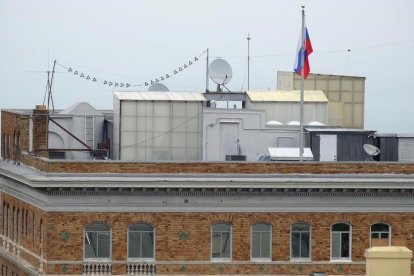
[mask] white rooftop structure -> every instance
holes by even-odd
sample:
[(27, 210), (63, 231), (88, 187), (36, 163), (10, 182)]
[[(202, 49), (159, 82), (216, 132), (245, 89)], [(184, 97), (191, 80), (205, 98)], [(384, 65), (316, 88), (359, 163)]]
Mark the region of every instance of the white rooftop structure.
[[(270, 158), (270, 160), (275, 161), (298, 161), (299, 159), (299, 151), (300, 149), (296, 147), (295, 148), (281, 147), (269, 147), (268, 150)], [(306, 161), (312, 161), (314, 160), (312, 152), (310, 148), (304, 148), (303, 156), (303, 160)]]
[(114, 92), (114, 96), (120, 100), (143, 101), (182, 101), (193, 102), (208, 101), (203, 95), (203, 93), (199, 92), (182, 92), (174, 91), (176, 92), (164, 91), (147, 91), (143, 92)]
[(61, 114), (80, 115), (90, 115), (88, 116), (94, 115), (98, 115), (102, 116), (103, 114), (88, 103), (86, 102), (78, 102), (60, 112), (58, 113)]
[[(246, 92), (250, 101), (255, 102), (300, 102), (300, 90), (278, 90), (276, 91), (250, 91)], [(304, 102), (329, 102), (322, 90), (304, 90)]]

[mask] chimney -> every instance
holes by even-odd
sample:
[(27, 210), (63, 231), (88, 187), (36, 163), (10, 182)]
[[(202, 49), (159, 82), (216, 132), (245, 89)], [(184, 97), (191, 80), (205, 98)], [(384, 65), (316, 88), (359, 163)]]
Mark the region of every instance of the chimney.
[(33, 137), (32, 135), (33, 152), (37, 155), (49, 158), (47, 150), (48, 146), (48, 117), (49, 113), (45, 105), (37, 105), (33, 111)]

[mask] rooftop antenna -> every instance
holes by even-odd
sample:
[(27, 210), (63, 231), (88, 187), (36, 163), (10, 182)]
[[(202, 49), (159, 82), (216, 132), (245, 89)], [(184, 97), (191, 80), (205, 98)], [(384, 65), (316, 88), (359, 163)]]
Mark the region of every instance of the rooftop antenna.
[(47, 81), (45, 93), (43, 103), (44, 106), (45, 105), (46, 97), (47, 94), (47, 108), (48, 112), (50, 109), (50, 105), (52, 106), (52, 110), (54, 113), (54, 107), (52, 91), (52, 87), (54, 74), (55, 72), (56, 60), (54, 60), (53, 68), (51, 72), (50, 70), (46, 71), (47, 75)]
[(223, 59), (219, 58), (212, 61), (209, 66), (209, 71), (210, 77), (217, 85), (217, 92), (222, 92), (222, 90), (221, 86), (223, 86), (229, 93), (230, 91), (226, 86), (226, 84), (230, 82), (232, 78), (232, 69), (229, 63)]
[(247, 79), (247, 89), (249, 92), (250, 84), (249, 86), (250, 80), (250, 42), (251, 38), (249, 34), (249, 32), (247, 38), (248, 45), (248, 49), (247, 64), (247, 68), (248, 66), (247, 71), (248, 71), (247, 74), (248, 74)]
[(365, 160), (366, 161), (374, 161), (373, 157), (379, 155), (380, 153), (380, 149), (373, 145), (369, 144), (364, 144), (363, 147), (364, 151), (366, 152), (368, 156)]

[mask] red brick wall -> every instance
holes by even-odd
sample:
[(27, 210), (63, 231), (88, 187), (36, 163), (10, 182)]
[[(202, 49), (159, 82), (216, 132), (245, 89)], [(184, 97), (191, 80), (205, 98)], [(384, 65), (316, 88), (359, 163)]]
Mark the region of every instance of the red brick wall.
[[(5, 235), (3, 224), (3, 212), (4, 206), (8, 206), (8, 233), (7, 237), (11, 240), (15, 240), (14, 235), (13, 210), (15, 210), (17, 216), (17, 210), (19, 210), (17, 229), (17, 233), (19, 237), (20, 245), (39, 256), (41, 255), (40, 232), (40, 225), (42, 220), (43, 227), (45, 227), (47, 218), (45, 212), (23, 201), (4, 193), (1, 193), (1, 208), (0, 231), (2, 235)], [(31, 255), (21, 250), (20, 257), (22, 259), (34, 267), (39, 267), (39, 261)], [(43, 246), (45, 255), (48, 249)], [(9, 252), (12, 255), (12, 248), (10, 245)], [(27, 221), (26, 218), (26, 211), (27, 213)], [(43, 233), (46, 233), (45, 228)]]
[[(148, 213), (136, 212), (129, 213), (53, 212), (48, 213), (8, 195), (3, 193), (1, 207), (4, 203), (9, 204), (9, 238), (13, 230), (11, 207), (20, 208), (19, 229), (21, 245), (35, 254), (40, 255), (40, 220), (43, 220), (45, 239), (43, 246), (45, 258), (49, 261), (67, 261), (62, 264), (49, 264), (45, 268), (49, 274), (81, 274), (83, 265), (70, 263), (72, 261), (83, 261), (84, 227), (93, 222), (104, 222), (112, 228), (112, 261), (127, 261), (127, 228), (137, 222), (148, 222), (156, 227), (156, 261), (164, 263), (157, 265), (158, 272), (166, 274), (263, 274), (289, 274), (308, 275), (313, 271), (323, 271), (332, 274), (346, 274), (363, 275), (365, 269), (364, 260), (364, 250), (369, 247), (370, 224), (383, 222), (392, 226), (392, 240), (403, 240), (409, 249), (414, 250), (414, 240), (412, 236), (414, 229), (414, 213), (285, 213), (281, 212), (247, 213), (212, 213), (190, 212), (183, 213), (173, 212)], [(290, 263), (290, 228), (293, 222), (303, 221), (309, 223), (312, 227), (312, 263)], [(250, 263), (250, 245), (251, 225), (259, 222), (272, 224), (272, 261), (280, 263), (258, 264)], [(343, 221), (352, 225), (352, 263), (330, 263), (330, 225)], [(232, 263), (210, 263), (211, 245), (211, 225), (217, 222), (226, 222), (232, 225)], [(35, 214), (35, 229), (30, 215), (28, 221), (28, 236), (24, 234), (23, 209)], [(22, 253), (20, 257), (36, 269), (40, 263), (28, 254)], [(125, 264), (113, 265), (113, 274), (125, 274)], [(184, 230), (188, 235), (187, 240), (181, 240), (178, 233)], [(178, 263), (181, 261), (199, 261), (200, 263)], [(67, 240), (62, 236), (64, 232), (69, 235)], [(0, 230), (3, 234), (3, 224)], [(179, 261), (174, 263), (167, 263), (171, 261)], [(2, 225), (3, 217), (0, 221)]]
[[(2, 147), (2, 158), (9, 160), (20, 160), (20, 151), (28, 151), (29, 147), (29, 116), (7, 111), (2, 111), (1, 118), (2, 122), (1, 126), (2, 126), (1, 132), (2, 140), (1, 149)], [(17, 144), (17, 141), (15, 141), (16, 136), (14, 134), (18, 133), (20, 137), (18, 152), (16, 152), (15, 144)], [(10, 141), (10, 143), (7, 142)]]
[(321, 174), (358, 174), (362, 173), (367, 174), (390, 173), (395, 174), (414, 174), (414, 163), (396, 163), (374, 162), (363, 162), (359, 163), (351, 162), (307, 162), (303, 163), (295, 162), (271, 162), (267, 163), (255, 162), (168, 162), (163, 163), (159, 162), (153, 163), (145, 162), (99, 161), (68, 161), (48, 160), (23, 154), (22, 159), (23, 163), (43, 171), (48, 172), (85, 173), (154, 173), (162, 174), (165, 173), (187, 173), (192, 174), (200, 173), (249, 174), (289, 174), (298, 173)]
[[(138, 222), (145, 222), (153, 224), (156, 228), (156, 261), (210, 261), (210, 249), (211, 225), (217, 222), (227, 222), (232, 224), (232, 261), (250, 261), (250, 226), (258, 222), (264, 222), (272, 225), (272, 261), (287, 261), (285, 265), (265, 264), (262, 268), (269, 273), (277, 273), (300, 274), (300, 269), (305, 274), (316, 268), (316, 264), (290, 264), (290, 227), (293, 222), (304, 221), (312, 224), (312, 261), (330, 261), (330, 228), (333, 223), (344, 222), (352, 224), (352, 261), (364, 261), (364, 250), (369, 247), (370, 224), (384, 222), (390, 224), (392, 228), (392, 239), (405, 239), (408, 248), (414, 250), (414, 241), (411, 235), (414, 230), (414, 214), (408, 213), (257, 213), (195, 213), (48, 213), (48, 260), (83, 260), (83, 236), (84, 226), (95, 221), (100, 221), (112, 226), (112, 259), (118, 261), (127, 261), (127, 230), (129, 225)], [(219, 272), (219, 267), (223, 266), (226, 273), (236, 273), (245, 274), (252, 270), (259, 273), (259, 265), (242, 265), (225, 263), (214, 265), (185, 265), (187, 272), (211, 274)], [(332, 274), (341, 274), (345, 272), (356, 274), (364, 274), (365, 265), (343, 264), (339, 272), (337, 264), (330, 265), (319, 265), (322, 271), (330, 270)], [(157, 267), (164, 273), (180, 273), (180, 266), (164, 264)], [(187, 240), (180, 240), (178, 234), (181, 230), (189, 234)], [(70, 232), (70, 239), (65, 242), (60, 235), (65, 231)], [(121, 265), (114, 267), (114, 272), (121, 273), (125, 268)]]
[[(16, 275), (20, 276), (24, 276), (28, 275), (28, 274), (16, 266), (14, 264), (0, 258), (0, 264), (2, 276), (12, 276)], [(14, 273), (16, 274), (13, 274)]]
[(46, 110), (34, 109), (33, 112), (33, 150), (36, 154), (44, 157), (48, 157), (48, 153), (49, 152), (45, 151), (48, 147), (48, 111)]

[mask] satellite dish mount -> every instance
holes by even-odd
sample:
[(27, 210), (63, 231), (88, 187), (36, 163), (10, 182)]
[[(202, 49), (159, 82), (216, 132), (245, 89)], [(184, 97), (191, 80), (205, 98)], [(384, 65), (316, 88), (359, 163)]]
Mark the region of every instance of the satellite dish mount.
[(212, 61), (209, 66), (209, 71), (210, 77), (217, 85), (217, 92), (223, 92), (222, 86), (223, 87), (229, 92), (231, 91), (226, 87), (226, 84), (230, 82), (232, 78), (232, 69), (229, 63), (223, 59), (218, 58)]
[(368, 156), (366, 157), (365, 161), (376, 161), (372, 158), (375, 156), (379, 155), (380, 153), (380, 149), (373, 145), (369, 144), (364, 144), (363, 146), (364, 150)]

